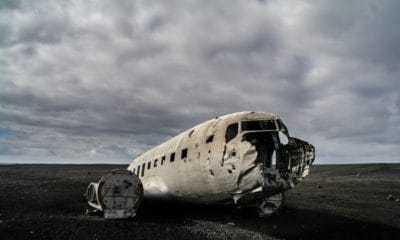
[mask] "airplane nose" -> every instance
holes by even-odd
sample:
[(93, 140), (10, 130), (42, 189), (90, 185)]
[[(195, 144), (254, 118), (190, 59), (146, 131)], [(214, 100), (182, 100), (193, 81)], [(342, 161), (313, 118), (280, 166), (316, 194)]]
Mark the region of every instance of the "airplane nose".
[(301, 182), (304, 177), (308, 175), (309, 171), (309, 166), (314, 162), (315, 158), (315, 149), (313, 145), (309, 143), (299, 139), (290, 137), (288, 144), (281, 146), (277, 151), (278, 156), (277, 161), (277, 168), (266, 168), (264, 171), (264, 187), (265, 191), (271, 194), (274, 194), (285, 191), (293, 187), (300, 182)]
[(307, 170), (308, 170), (309, 166), (314, 162), (315, 158), (315, 149), (313, 145), (305, 141), (296, 138), (290, 137), (288, 144), (284, 145), (278, 150), (279, 154), (279, 161), (278, 165), (280, 170), (285, 170), (296, 175), (295, 177), (299, 180), (301, 180), (305, 172), (308, 174)]

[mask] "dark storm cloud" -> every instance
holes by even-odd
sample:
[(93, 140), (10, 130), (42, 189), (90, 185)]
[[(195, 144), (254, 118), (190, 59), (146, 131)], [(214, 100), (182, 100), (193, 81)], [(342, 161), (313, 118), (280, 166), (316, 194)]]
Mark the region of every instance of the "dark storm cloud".
[(92, 2), (79, 0), (58, 2), (42, 1), (3, 1), (0, 7), (0, 50), (1, 104), (0, 159), (50, 158), (59, 161), (66, 159), (78, 161), (118, 161), (127, 162), (141, 152), (196, 124), (219, 115), (246, 110), (275, 112), (283, 118), (293, 134), (309, 140), (317, 146), (319, 163), (330, 162), (399, 161), (400, 123), (399, 77), (400, 73), (400, 31), (397, 26), (400, 18), (397, 12), (399, 1), (347, 1), (341, 2), (315, 1), (234, 1), (229, 3), (196, 1), (112, 1)]
[(20, 1), (16, 0), (2, 0), (0, 3), (0, 10), (17, 9), (19, 6), (20, 8)]

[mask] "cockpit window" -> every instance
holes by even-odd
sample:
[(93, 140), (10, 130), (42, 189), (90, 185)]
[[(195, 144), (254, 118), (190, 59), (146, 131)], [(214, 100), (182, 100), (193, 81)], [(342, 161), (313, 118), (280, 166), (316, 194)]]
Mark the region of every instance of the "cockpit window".
[(232, 123), (234, 124), (230, 124), (227, 128), (225, 136), (226, 143), (227, 143), (233, 139), (238, 133), (238, 123)]
[(277, 127), (274, 120), (259, 120), (255, 121), (242, 121), (241, 124), (241, 130), (244, 131), (251, 131), (270, 130), (277, 130)]
[(281, 144), (285, 145), (289, 143), (289, 140), (287, 136), (280, 131), (279, 130), (278, 136), (279, 134), (279, 139)]

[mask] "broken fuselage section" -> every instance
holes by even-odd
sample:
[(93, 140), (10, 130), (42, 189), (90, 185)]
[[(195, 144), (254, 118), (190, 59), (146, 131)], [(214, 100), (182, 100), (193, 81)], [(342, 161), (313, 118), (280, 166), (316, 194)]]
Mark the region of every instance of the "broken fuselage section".
[(233, 203), (239, 207), (252, 206), (257, 206), (260, 215), (269, 215), (279, 208), (283, 199), (283, 192), (294, 187), (309, 173), (309, 168), (315, 157), (314, 146), (302, 140), (290, 136), (285, 125), (276, 115), (268, 113), (244, 112), (239, 112), (212, 119), (188, 130), (143, 154), (131, 162), (127, 170), (138, 176), (143, 187), (145, 197), (177, 200), (198, 203)]

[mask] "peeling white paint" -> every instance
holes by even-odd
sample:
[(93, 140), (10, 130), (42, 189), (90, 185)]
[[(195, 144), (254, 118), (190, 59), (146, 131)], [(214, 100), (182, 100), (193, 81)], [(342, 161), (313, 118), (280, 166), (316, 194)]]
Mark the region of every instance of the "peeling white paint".
[[(140, 178), (144, 185), (145, 197), (165, 197), (196, 202), (236, 201), (246, 193), (263, 192), (265, 184), (264, 166), (263, 162), (256, 162), (258, 153), (255, 146), (243, 139), (243, 135), (247, 133), (239, 130), (236, 136), (229, 142), (225, 143), (225, 133), (229, 124), (238, 123), (239, 129), (241, 121), (260, 120), (271, 120), (276, 123), (277, 129), (262, 131), (251, 131), (277, 135), (279, 129), (286, 134), (287, 130), (285, 126), (280, 126), (279, 120), (276, 115), (268, 113), (239, 112), (209, 120), (190, 129), (154, 148), (132, 161), (128, 169), (135, 172)], [(138, 167), (149, 162), (153, 163), (155, 159), (159, 160), (165, 155), (167, 160), (163, 165), (143, 170), (145, 175), (141, 176), (142, 168), (138, 174)], [(293, 166), (292, 171), (300, 171), (304, 169), (300, 177), (306, 176), (309, 168), (302, 166)], [(188, 149), (188, 155), (186, 159), (181, 159), (181, 149)], [(171, 153), (175, 153), (175, 160), (171, 163), (169, 159)], [(209, 136), (213, 136), (213, 141), (208, 143), (205, 142)], [(285, 184), (290, 187), (297, 183), (298, 178), (295, 183), (289, 182)], [(275, 148), (279, 148), (279, 140), (274, 141)], [(276, 191), (283, 191), (288, 189), (280, 189)], [(279, 175), (279, 170), (274, 173)], [(273, 139), (278, 138), (274, 135)]]

